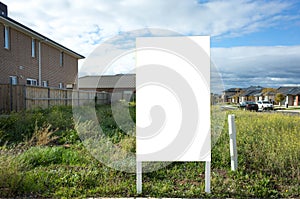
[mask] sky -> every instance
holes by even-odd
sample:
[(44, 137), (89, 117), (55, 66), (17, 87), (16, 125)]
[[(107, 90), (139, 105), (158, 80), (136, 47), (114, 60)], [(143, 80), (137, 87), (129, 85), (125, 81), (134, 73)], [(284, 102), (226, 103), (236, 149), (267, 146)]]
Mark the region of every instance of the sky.
[[(19, 0), (0, 0), (8, 6), (8, 12), (10, 17), (65, 46), (83, 55), (88, 58), (95, 49), (112, 38), (130, 31), (147, 28), (154, 28), (170, 30), (187, 36), (200, 35), (211, 35), (211, 61), (218, 70), (225, 89), (235, 87), (247, 87), (253, 85), (259, 85), (265, 87), (274, 87), (300, 85), (300, 1), (296, 0), (230, 0), (226, 1), (218, 0), (117, 0), (110, 1), (102, 0)], [(117, 61), (115, 70), (111, 73), (125, 73), (131, 70), (132, 58), (128, 57)], [(86, 71), (80, 70), (80, 75), (92, 75), (93, 71)], [(79, 64), (81, 68), (85, 64), (83, 59)]]

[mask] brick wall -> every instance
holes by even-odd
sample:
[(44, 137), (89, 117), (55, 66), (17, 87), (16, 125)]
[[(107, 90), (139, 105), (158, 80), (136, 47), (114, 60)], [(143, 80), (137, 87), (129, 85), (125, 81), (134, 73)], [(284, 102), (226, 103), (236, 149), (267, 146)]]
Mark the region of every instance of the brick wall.
[(9, 83), (9, 76), (17, 76), (19, 84), (26, 84), (26, 78), (33, 78), (38, 79), (38, 60), (31, 57), (31, 38), (22, 33), (17, 31), (14, 29), (10, 28), (10, 48), (5, 50), (4, 45), (4, 25), (0, 23), (0, 55), (1, 59), (0, 66), (0, 83)]
[(60, 62), (61, 51), (43, 43), (41, 46), (42, 46), (41, 50), (42, 64), (42, 77), (43, 81), (48, 81), (50, 87), (58, 87), (58, 83), (63, 83), (65, 88), (66, 84), (74, 84), (78, 71), (78, 63), (76, 58), (74, 58), (66, 53), (63, 53), (63, 64), (61, 67)]
[[(6, 84), (9, 83), (9, 76), (16, 76), (18, 79), (18, 84), (26, 84), (26, 79), (30, 78), (38, 80), (39, 76), (38, 51), (39, 53), (38, 44), (38, 39), (35, 43), (35, 48), (36, 52), (34, 58), (32, 58), (31, 51), (32, 37), (23, 33), (13, 28), (10, 28), (10, 48), (5, 50), (4, 45), (4, 26), (1, 22), (0, 25), (0, 83)], [(68, 84), (74, 83), (78, 72), (78, 59), (64, 52), (64, 62), (63, 66), (60, 66), (60, 55), (61, 51), (57, 48), (53, 47), (46, 43), (41, 43), (42, 78), (40, 79), (43, 81), (48, 81), (48, 86), (53, 87), (58, 87), (59, 83), (63, 83), (64, 88)]]

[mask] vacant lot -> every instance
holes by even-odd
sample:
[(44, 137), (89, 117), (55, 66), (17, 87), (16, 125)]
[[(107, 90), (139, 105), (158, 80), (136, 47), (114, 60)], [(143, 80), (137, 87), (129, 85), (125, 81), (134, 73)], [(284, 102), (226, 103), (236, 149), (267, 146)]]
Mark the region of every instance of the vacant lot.
[[(300, 197), (300, 117), (280, 114), (268, 114), (239, 111), (225, 112), (216, 112), (217, 108), (212, 108), (213, 112), (212, 125), (213, 133), (211, 194), (204, 194), (204, 163), (173, 163), (155, 172), (144, 174), (143, 179), (143, 197), (272, 197)], [(37, 110), (29, 112), (13, 113), (8, 117), (0, 117), (0, 197), (15, 197), (19, 196), (26, 197), (100, 197), (130, 197), (137, 196), (135, 188), (135, 175), (114, 170), (104, 165), (93, 157), (85, 148), (74, 129), (72, 107), (54, 107), (46, 110)], [(125, 151), (135, 152), (135, 139), (122, 131), (114, 121), (111, 110), (109, 106), (97, 107), (97, 115), (105, 133), (118, 146)], [(227, 129), (226, 115), (230, 113), (236, 115), (238, 158), (239, 167), (237, 172), (230, 172), (229, 140)], [(131, 105), (129, 109), (132, 117), (135, 122), (135, 107)]]

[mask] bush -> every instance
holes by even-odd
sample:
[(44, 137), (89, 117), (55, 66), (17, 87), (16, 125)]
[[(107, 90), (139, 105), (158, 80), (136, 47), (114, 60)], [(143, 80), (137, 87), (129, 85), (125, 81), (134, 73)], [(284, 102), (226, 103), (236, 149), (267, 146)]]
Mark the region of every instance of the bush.
[(0, 117), (0, 145), (8, 144), (9, 145), (14, 145), (19, 143), (25, 140), (30, 140), (37, 128), (44, 128), (46, 124), (51, 127), (48, 130), (48, 132), (59, 130), (57, 131), (65, 131), (70, 129), (74, 129), (74, 124), (73, 120), (72, 107), (55, 106), (57, 107), (52, 107), (48, 109), (43, 110), (41, 109), (37, 109), (29, 111), (25, 111), (18, 113), (12, 113), (7, 117)]

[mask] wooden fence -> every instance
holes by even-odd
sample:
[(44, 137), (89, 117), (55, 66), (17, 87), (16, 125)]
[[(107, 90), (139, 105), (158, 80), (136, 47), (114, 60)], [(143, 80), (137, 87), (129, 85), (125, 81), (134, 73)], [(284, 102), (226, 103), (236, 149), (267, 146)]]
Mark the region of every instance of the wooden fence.
[(111, 101), (111, 94), (106, 92), (86, 91), (70, 90), (51, 88), (47, 88), (31, 86), (20, 85), (0, 84), (0, 114), (4, 113), (8, 113), (14, 111), (28, 110), (40, 107), (41, 108), (46, 108), (57, 105), (82, 105), (88, 103), (105, 104), (109, 104)]

